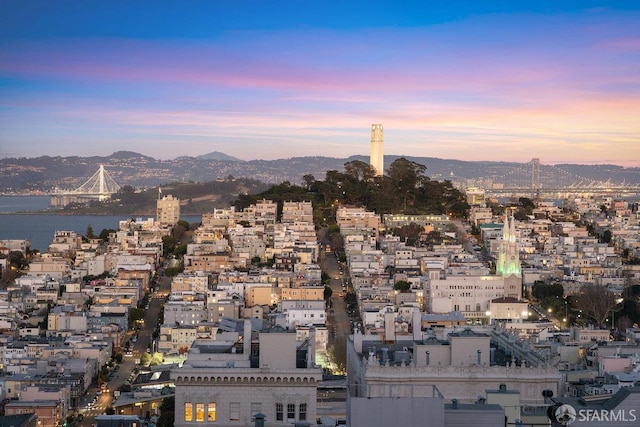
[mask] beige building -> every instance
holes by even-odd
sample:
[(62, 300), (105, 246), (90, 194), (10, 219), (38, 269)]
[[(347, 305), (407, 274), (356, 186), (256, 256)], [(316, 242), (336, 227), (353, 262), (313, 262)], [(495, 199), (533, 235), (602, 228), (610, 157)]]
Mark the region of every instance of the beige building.
[(231, 261), (230, 254), (228, 253), (213, 253), (194, 256), (185, 256), (184, 258), (185, 266), (184, 264), (185, 271), (192, 272), (216, 272), (233, 270), (234, 266)]
[(162, 225), (176, 225), (180, 218), (180, 200), (175, 198), (171, 195), (167, 195), (157, 200), (157, 215), (156, 213), (157, 221)]
[(324, 286), (317, 286), (286, 287), (280, 290), (281, 294), (281, 301), (290, 300), (320, 301), (324, 300)]
[(184, 326), (176, 327), (172, 325), (165, 324), (160, 327), (160, 331), (157, 350), (165, 354), (182, 354), (187, 353), (192, 344), (198, 338), (198, 329), (194, 326)]
[(172, 279), (171, 284), (171, 293), (181, 292), (206, 293), (208, 289), (209, 277), (206, 273), (199, 271), (190, 274), (186, 273), (179, 274)]
[[(201, 424), (229, 427), (252, 425), (252, 417), (258, 413), (264, 414), (269, 426), (290, 425), (294, 422), (304, 422), (315, 423), (316, 417), (317, 386), (323, 375), (320, 368), (296, 367), (296, 353), (298, 349), (296, 334), (277, 327), (270, 331), (259, 333), (257, 340), (248, 339), (251, 334), (251, 323), (246, 319), (242, 339), (230, 337), (228, 342), (196, 340), (183, 366), (172, 370), (171, 377), (176, 384), (175, 405), (175, 427), (182, 427)], [(260, 349), (257, 360), (251, 357), (253, 346)], [(307, 366), (312, 365), (313, 361), (309, 359)]]
[(493, 324), (496, 322), (520, 323), (528, 320), (529, 312), (528, 302), (519, 300), (515, 298), (504, 297), (495, 299), (490, 302), (489, 309), (487, 313), (487, 317), (488, 323)]
[(50, 400), (45, 401), (41, 400), (37, 401), (13, 401), (6, 404), (5, 409), (5, 415), (7, 416), (33, 413), (37, 416), (38, 422), (38, 427), (55, 427), (61, 424), (63, 419), (62, 410), (62, 405), (60, 401)]
[(28, 275), (33, 276), (49, 276), (56, 279), (62, 279), (60, 278), (70, 277), (72, 263), (71, 259), (67, 258), (52, 256), (49, 254), (44, 254), (40, 257), (36, 258), (29, 263)]
[(270, 306), (277, 303), (279, 301), (279, 297), (274, 288), (269, 284), (255, 284), (247, 284), (245, 298), (247, 307), (260, 306)]
[(298, 202), (286, 201), (283, 204), (283, 209), (281, 222), (284, 223), (293, 224), (298, 222), (309, 223), (313, 223), (313, 209), (311, 201), (302, 201)]
[(347, 376), (350, 380), (347, 392), (350, 397), (432, 397), (434, 385), (445, 399), (457, 399), (461, 402), (474, 402), (489, 389), (498, 389), (501, 384), (509, 384), (511, 389), (520, 392), (522, 404), (537, 405), (543, 403), (542, 390), (550, 389), (557, 395), (561, 373), (553, 367), (516, 366), (510, 363), (505, 366), (491, 365), (490, 350), (490, 336), (467, 329), (449, 334), (445, 340), (432, 337), (424, 339), (382, 340), (379, 336), (355, 334), (350, 337), (347, 343)]

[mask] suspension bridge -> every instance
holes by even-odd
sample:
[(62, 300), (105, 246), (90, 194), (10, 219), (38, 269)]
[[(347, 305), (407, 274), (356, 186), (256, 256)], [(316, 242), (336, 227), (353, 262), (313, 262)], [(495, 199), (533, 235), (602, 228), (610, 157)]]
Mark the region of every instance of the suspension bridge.
[(611, 194), (612, 196), (621, 197), (636, 196), (640, 195), (640, 179), (636, 179), (634, 183), (615, 182), (611, 179), (601, 180), (584, 177), (556, 166), (541, 164), (539, 159), (533, 158), (530, 162), (511, 168), (505, 174), (490, 176), (480, 179), (478, 185), (485, 189), (485, 194), (500, 197), (509, 196), (532, 197), (555, 197), (560, 198)]
[(76, 189), (68, 191), (63, 191), (57, 192), (51, 195), (51, 200), (50, 205), (54, 207), (63, 207), (73, 203), (88, 203), (92, 201), (104, 201), (110, 198), (112, 194), (117, 193), (120, 187), (110, 175), (109, 175), (101, 164), (99, 168), (92, 176)]

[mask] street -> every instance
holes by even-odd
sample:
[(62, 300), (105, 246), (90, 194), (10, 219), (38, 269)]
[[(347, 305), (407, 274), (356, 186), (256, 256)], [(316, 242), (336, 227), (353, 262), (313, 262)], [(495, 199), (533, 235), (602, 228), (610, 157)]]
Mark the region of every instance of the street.
[[(160, 280), (160, 285), (158, 291), (150, 295), (148, 309), (145, 310), (144, 322), (137, 333), (136, 343), (131, 342), (136, 333), (135, 329), (127, 332), (125, 342), (130, 342), (132, 356), (125, 356), (121, 364), (117, 365), (111, 372), (111, 378), (108, 382), (108, 391), (100, 392), (98, 384), (92, 384), (84, 397), (80, 399), (78, 413), (83, 415), (83, 419), (78, 425), (85, 427), (91, 427), (95, 422), (95, 416), (103, 414), (111, 406), (114, 399), (114, 391), (126, 383), (131, 383), (135, 378), (137, 363), (141, 355), (147, 351), (151, 342), (154, 330), (159, 323), (159, 317), (162, 305), (170, 290), (171, 279), (163, 276)], [(95, 400), (95, 404), (89, 407), (89, 403)]]
[(337, 367), (341, 369), (346, 369), (346, 342), (347, 336), (351, 334), (351, 322), (347, 312), (347, 308), (344, 296), (346, 295), (347, 289), (343, 285), (345, 281), (341, 267), (336, 258), (334, 252), (323, 252), (321, 259), (321, 265), (324, 272), (329, 275), (330, 279), (329, 286), (332, 290), (332, 296), (329, 301), (327, 321), (327, 326), (329, 330), (329, 348), (334, 349), (333, 354)]

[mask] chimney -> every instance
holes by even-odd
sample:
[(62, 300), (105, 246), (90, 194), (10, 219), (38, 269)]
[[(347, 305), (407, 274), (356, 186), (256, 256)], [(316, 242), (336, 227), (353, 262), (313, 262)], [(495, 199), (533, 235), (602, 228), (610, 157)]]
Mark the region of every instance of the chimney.
[(477, 350), (477, 366), (481, 366), (481, 354), (482, 354), (481, 350)]
[(429, 366), (430, 364), (430, 351), (426, 351), (426, 366)]
[(395, 320), (396, 314), (393, 311), (384, 313), (384, 323), (385, 337), (385, 341), (391, 342), (395, 342)]
[(413, 313), (412, 321), (413, 333), (413, 338), (415, 341), (423, 339), (422, 338), (422, 324), (421, 322), (422, 318), (422, 314), (419, 310), (415, 309)]
[(387, 361), (388, 348), (385, 347), (381, 349), (382, 351), (382, 358), (381, 363), (382, 365), (386, 365)]
[(243, 344), (243, 350), (244, 358), (249, 359), (251, 354), (251, 322), (248, 318), (244, 320)]

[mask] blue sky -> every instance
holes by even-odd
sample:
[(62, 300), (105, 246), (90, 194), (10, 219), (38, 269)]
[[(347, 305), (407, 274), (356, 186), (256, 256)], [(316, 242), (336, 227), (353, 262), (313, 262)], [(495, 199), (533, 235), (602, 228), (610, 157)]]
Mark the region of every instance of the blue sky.
[(543, 162), (610, 163), (640, 167), (640, 6), (638, 2), (554, 1), (429, 2), (315, 1), (0, 1), (0, 157), (32, 157), (42, 155), (106, 155), (118, 150), (131, 150), (162, 159), (219, 151), (245, 160), (313, 156), (368, 155), (371, 123), (384, 124), (386, 154), (478, 160), (528, 161), (535, 156)]

